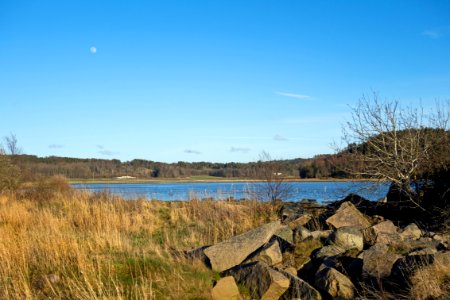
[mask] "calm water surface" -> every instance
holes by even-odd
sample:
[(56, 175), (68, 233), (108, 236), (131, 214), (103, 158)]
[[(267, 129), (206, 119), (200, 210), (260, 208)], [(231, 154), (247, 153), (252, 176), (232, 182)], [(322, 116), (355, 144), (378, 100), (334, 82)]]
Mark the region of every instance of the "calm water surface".
[[(107, 190), (111, 192), (122, 196), (126, 198), (144, 197), (148, 199), (171, 200), (187, 200), (195, 198), (204, 198), (225, 199), (232, 197), (236, 199), (251, 198), (254, 191), (259, 189), (266, 183), (260, 182), (197, 182), (193, 183), (126, 183), (112, 184), (108, 183), (94, 184), (73, 184), (75, 188), (97, 191)], [(388, 184), (383, 184), (371, 182), (329, 182), (323, 181), (319, 182), (296, 182), (288, 183), (291, 187), (291, 196), (284, 201), (299, 201), (303, 199), (314, 199), (320, 202), (329, 201), (340, 200), (350, 193), (356, 193), (370, 200), (377, 200), (385, 196), (388, 190)]]

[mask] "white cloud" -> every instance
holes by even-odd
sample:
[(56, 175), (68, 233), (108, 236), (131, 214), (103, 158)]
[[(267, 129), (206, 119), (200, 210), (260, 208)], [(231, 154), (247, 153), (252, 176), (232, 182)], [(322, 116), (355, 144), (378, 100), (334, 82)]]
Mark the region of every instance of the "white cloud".
[(92, 54), (96, 54), (97, 52), (97, 48), (95, 46), (91, 46), (93, 47), (89, 47), (91, 48), (89, 49)]
[(288, 139), (278, 134), (276, 134), (273, 139), (276, 141), (287, 141)]
[(63, 148), (64, 146), (65, 145), (55, 144), (50, 144), (48, 147), (52, 149), (54, 149)]
[(436, 39), (442, 36), (442, 33), (437, 30), (426, 30), (422, 32), (422, 35), (426, 36), (433, 39)]
[(247, 153), (251, 150), (250, 148), (238, 147), (231, 147), (230, 150), (230, 152), (236, 152)]
[(306, 99), (310, 99), (311, 97), (307, 95), (301, 94), (292, 93), (284, 92), (276, 92), (277, 95), (299, 99), (306, 100)]
[(99, 153), (106, 156), (112, 156), (116, 154), (117, 153), (109, 150), (102, 150), (97, 152)]
[(194, 154), (198, 155), (202, 153), (201, 152), (196, 150), (188, 149), (184, 150), (185, 153), (190, 154)]

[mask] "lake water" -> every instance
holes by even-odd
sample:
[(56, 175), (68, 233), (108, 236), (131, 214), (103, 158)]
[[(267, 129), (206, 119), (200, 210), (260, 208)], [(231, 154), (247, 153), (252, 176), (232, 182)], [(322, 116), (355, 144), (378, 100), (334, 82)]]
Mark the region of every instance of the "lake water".
[[(144, 197), (148, 199), (171, 200), (187, 200), (195, 198), (201, 199), (203, 198), (226, 199), (231, 197), (236, 199), (251, 198), (255, 191), (260, 189), (267, 183), (261, 182), (185, 182), (181, 183), (122, 183), (114, 184), (110, 183), (88, 184), (72, 184), (76, 188), (97, 191), (107, 190), (111, 192), (122, 196), (128, 199), (140, 197)], [(369, 182), (331, 182), (322, 181), (318, 182), (289, 182), (290, 188), (290, 196), (284, 201), (299, 201), (303, 199), (314, 199), (320, 202), (329, 201), (340, 200), (350, 193), (356, 193), (370, 200), (375, 201), (385, 196), (388, 190), (388, 184)]]

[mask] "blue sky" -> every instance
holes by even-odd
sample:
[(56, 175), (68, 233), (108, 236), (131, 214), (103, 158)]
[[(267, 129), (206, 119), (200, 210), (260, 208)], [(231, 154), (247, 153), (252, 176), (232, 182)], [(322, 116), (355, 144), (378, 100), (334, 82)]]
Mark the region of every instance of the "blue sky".
[(0, 5), (0, 137), (15, 132), (25, 153), (46, 156), (92, 157), (127, 160), (138, 158), (167, 162), (184, 161), (255, 161), (263, 149), (276, 158), (308, 157), (322, 153), (332, 153), (331, 142), (339, 140), (342, 124), (348, 116), (350, 107), (363, 95), (376, 91), (384, 98), (395, 99), (405, 104), (430, 103), (450, 99), (450, 1), (270, 1), (266, 0), (252, 1), (33, 1), (1, 0)]

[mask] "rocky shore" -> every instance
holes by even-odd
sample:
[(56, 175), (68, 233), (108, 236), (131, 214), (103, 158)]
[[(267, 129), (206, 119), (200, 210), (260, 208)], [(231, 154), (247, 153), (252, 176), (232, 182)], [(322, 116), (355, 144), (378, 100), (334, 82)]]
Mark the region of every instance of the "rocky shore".
[[(212, 298), (216, 300), (237, 299), (286, 299), (449, 299), (450, 295), (450, 235), (444, 232), (432, 231), (418, 221), (410, 222), (414, 215), (390, 204), (368, 201), (356, 195), (349, 195), (346, 199), (323, 206), (311, 201), (295, 203), (284, 203), (279, 211), (279, 221), (271, 222), (217, 244), (177, 253), (189, 259), (202, 261), (213, 270), (219, 273), (221, 278), (217, 280), (211, 290)], [(248, 295), (243, 295), (240, 291), (244, 290)]]

